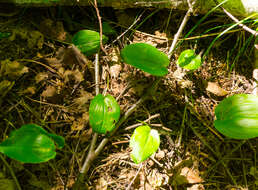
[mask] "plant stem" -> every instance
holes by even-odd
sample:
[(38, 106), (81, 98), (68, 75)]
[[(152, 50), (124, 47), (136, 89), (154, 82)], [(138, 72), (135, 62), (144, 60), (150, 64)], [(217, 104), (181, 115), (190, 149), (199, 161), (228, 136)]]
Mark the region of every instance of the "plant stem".
[(11, 167), (0, 153), (0, 157), (3, 162), (9, 170), (17, 187), (18, 190), (22, 190), (22, 189), (16, 177), (14, 172)]
[(143, 165), (143, 163), (141, 163), (139, 167), (137, 172), (132, 180), (126, 189), (126, 190), (130, 190), (132, 185), (133, 185), (133, 184), (135, 180), (139, 174), (141, 169), (142, 169)]
[(116, 126), (116, 127), (108, 136), (104, 138), (94, 152), (89, 155), (89, 153), (83, 165), (83, 170), (81, 170), (79, 175), (72, 189), (74, 190), (78, 190), (82, 189), (80, 188), (83, 183), (85, 176), (89, 169), (92, 162), (101, 152), (109, 140), (110, 140), (117, 130), (127, 119), (146, 99), (152, 94), (154, 93), (161, 79), (161, 77), (160, 77), (156, 79), (151, 86), (146, 92), (135, 104), (130, 107), (120, 119)]
[[(95, 148), (98, 135), (97, 133), (93, 133), (93, 137), (91, 141), (90, 149), (89, 150), (86, 158), (82, 167), (75, 183), (73, 187), (73, 189), (77, 189), (75, 190), (81, 189), (81, 184), (83, 184), (85, 173), (89, 170), (90, 164), (95, 157), (95, 153), (94, 148)], [(96, 95), (100, 94), (99, 93), (99, 55), (98, 52), (95, 56), (95, 87)]]
[(97, 53), (95, 57), (95, 90), (97, 96), (99, 93), (99, 54)]

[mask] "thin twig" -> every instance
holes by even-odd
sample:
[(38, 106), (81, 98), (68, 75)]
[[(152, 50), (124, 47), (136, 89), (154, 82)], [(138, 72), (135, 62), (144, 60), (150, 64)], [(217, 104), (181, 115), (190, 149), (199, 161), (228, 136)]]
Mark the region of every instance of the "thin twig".
[(139, 168), (137, 172), (132, 180), (126, 189), (126, 190), (130, 190), (130, 189), (138, 175), (139, 175), (139, 173), (143, 166), (143, 164), (141, 163)]
[(137, 127), (141, 125), (143, 124), (142, 123), (144, 123), (146, 123), (155, 118), (159, 117), (160, 115), (161, 114), (156, 114), (149, 117), (149, 118), (145, 120), (141, 123), (138, 123), (127, 127), (126, 126), (125, 130), (129, 130)]
[[(98, 135), (97, 133), (93, 133), (93, 137), (91, 141), (90, 149), (89, 150), (86, 158), (81, 169), (76, 181), (73, 187), (74, 190), (76, 190), (80, 189), (80, 187), (84, 180), (85, 172), (86, 174), (90, 167), (90, 163), (94, 160), (95, 156), (95, 152), (94, 150), (95, 148)], [(95, 85), (96, 95), (100, 94), (99, 93), (99, 57), (98, 52), (95, 57)]]
[[(245, 25), (241, 23), (238, 25), (241, 26), (243, 29), (252, 34), (255, 36), (257, 36), (258, 34), (258, 32), (254, 30), (253, 30)], [(228, 15), (228, 17), (230, 17), (234, 22), (239, 23), (240, 21), (230, 13), (224, 8), (221, 6), (220, 7), (223, 11), (224, 13)], [(212, 0), (216, 3), (214, 4), (218, 4), (220, 3), (216, 0)]]
[(103, 52), (107, 55), (107, 53), (103, 46), (102, 39), (103, 39), (103, 35), (102, 24), (101, 18), (98, 7), (97, 2), (97, 0), (94, 0), (94, 7), (96, 11), (97, 16), (99, 23), (100, 33), (99, 31), (100, 35), (100, 46)]
[(119, 40), (122, 36), (124, 36), (127, 32), (133, 28), (135, 24), (139, 21), (142, 15), (142, 14), (128, 27), (130, 28), (128, 28), (121, 34), (113, 41), (112, 40), (112, 44)]
[(191, 13), (193, 9), (192, 8), (193, 6), (196, 2), (196, 0), (194, 0), (192, 4), (190, 6), (184, 17), (184, 18), (177, 32), (174, 37), (172, 44), (169, 50), (168, 55), (169, 59), (170, 59), (174, 50), (175, 50), (176, 44), (184, 28), (190, 17)]
[(100, 94), (99, 93), (99, 54), (97, 53), (95, 57), (95, 87), (96, 95)]

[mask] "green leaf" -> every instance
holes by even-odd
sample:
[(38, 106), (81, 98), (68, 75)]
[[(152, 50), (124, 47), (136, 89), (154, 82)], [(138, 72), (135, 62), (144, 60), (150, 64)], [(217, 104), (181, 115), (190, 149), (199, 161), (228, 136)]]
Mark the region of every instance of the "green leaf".
[(0, 144), (0, 152), (1, 152), (9, 157), (22, 162), (27, 163), (38, 163), (45, 162), (53, 158), (55, 158), (56, 154), (55, 149), (55, 142), (58, 147), (62, 148), (65, 142), (63, 137), (52, 134), (49, 133), (39, 126), (34, 124), (27, 124), (18, 129), (11, 132), (10, 137)]
[(115, 124), (118, 122), (120, 115), (120, 107), (115, 98), (110, 95), (104, 96), (101, 94), (96, 95), (90, 104), (89, 113), (89, 121), (92, 128), (94, 132), (102, 134), (107, 134), (105, 133), (110, 132), (115, 128)]
[(258, 97), (254, 95), (246, 94), (238, 94), (227, 98), (220, 102), (220, 104), (216, 107), (215, 112), (216, 118), (217, 118), (214, 122), (215, 128), (224, 135), (231, 138), (238, 139), (246, 139), (258, 137)]
[(11, 36), (11, 33), (9, 32), (0, 32), (0, 40), (4, 38), (7, 38)]
[(142, 162), (148, 158), (154, 153), (156, 152), (160, 144), (160, 138), (157, 130), (152, 129), (147, 125), (143, 125), (145, 126), (141, 126), (135, 129), (133, 134), (130, 140), (130, 147), (132, 148), (131, 157), (133, 161), (137, 164)]
[(156, 48), (148, 44), (142, 43), (137, 43), (126, 46), (121, 52), (121, 56), (122, 58), (126, 63), (131, 65), (146, 72), (156, 76), (163, 76), (167, 74), (168, 72), (167, 68), (166, 68), (169, 64), (169, 60), (166, 54), (160, 51)]
[(180, 55), (177, 61), (177, 64), (181, 67), (185, 69), (194, 70), (198, 69), (201, 66), (202, 62), (200, 55), (196, 55), (194, 51), (195, 50), (189, 49), (188, 50), (184, 50)]
[[(78, 49), (87, 56), (90, 56), (98, 52), (100, 48), (100, 36), (98, 32), (90, 30), (81, 30), (75, 34), (72, 39), (72, 43), (78, 47)], [(107, 42), (109, 38), (104, 35), (102, 35), (102, 39), (103, 44)]]

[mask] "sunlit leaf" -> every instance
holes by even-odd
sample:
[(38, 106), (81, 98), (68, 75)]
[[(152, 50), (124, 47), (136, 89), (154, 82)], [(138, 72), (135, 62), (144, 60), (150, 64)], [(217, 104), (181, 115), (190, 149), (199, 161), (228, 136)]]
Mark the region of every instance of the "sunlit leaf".
[[(75, 34), (72, 39), (72, 43), (78, 47), (78, 49), (87, 56), (90, 56), (98, 52), (100, 48), (100, 36), (98, 32), (90, 30), (81, 30)], [(103, 44), (107, 42), (108, 40), (108, 38), (104, 35), (102, 35), (102, 40)]]
[(160, 51), (156, 48), (148, 44), (142, 43), (136, 43), (126, 46), (121, 52), (121, 56), (122, 58), (126, 63), (131, 65), (146, 72), (156, 76), (163, 76), (167, 74), (168, 72), (167, 67), (169, 64), (169, 60), (167, 55)]
[(231, 138), (238, 139), (246, 139), (258, 137), (258, 97), (254, 95), (246, 94), (239, 94), (231, 96), (225, 99), (217, 106), (215, 110), (215, 114), (217, 118), (214, 122), (215, 128), (224, 135)]
[(201, 66), (202, 62), (200, 55), (196, 55), (194, 51), (195, 50), (189, 49), (188, 50), (184, 50), (180, 55), (177, 61), (177, 64), (181, 67), (185, 69), (193, 70), (197, 69)]
[(130, 147), (132, 148), (131, 157), (134, 162), (137, 163), (137, 164), (142, 162), (148, 158), (154, 153), (156, 152), (160, 144), (160, 138), (157, 130), (152, 129), (147, 125), (143, 125), (145, 126), (141, 126), (135, 129), (133, 135), (131, 136), (130, 143)]
[(101, 94), (96, 95), (90, 104), (89, 113), (89, 121), (92, 128), (94, 132), (102, 134), (106, 134), (107, 132), (111, 132), (115, 127), (115, 125), (119, 119), (120, 115), (120, 107), (118, 103), (116, 101), (111, 95), (104, 96)]
[(49, 133), (39, 126), (34, 124), (27, 124), (16, 130), (12, 131), (9, 138), (8, 138), (0, 144), (0, 152), (1, 152), (9, 157), (22, 162), (27, 163), (38, 163), (45, 162), (53, 158), (55, 158), (56, 154), (55, 148), (55, 142), (60, 149), (64, 146), (64, 138), (60, 136), (53, 134)]

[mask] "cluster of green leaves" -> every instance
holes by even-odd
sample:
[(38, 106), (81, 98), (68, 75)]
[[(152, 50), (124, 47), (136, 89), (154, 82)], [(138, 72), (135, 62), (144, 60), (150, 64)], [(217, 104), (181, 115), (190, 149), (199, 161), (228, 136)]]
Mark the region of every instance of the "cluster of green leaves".
[[(126, 46), (121, 52), (121, 57), (126, 63), (151, 74), (157, 76), (162, 76), (167, 75), (168, 71), (166, 67), (169, 65), (169, 60), (167, 55), (161, 52), (154, 47), (150, 45), (143, 43), (137, 43)], [(120, 107), (115, 98), (110, 95), (103, 96), (102, 94), (97, 94), (92, 100), (90, 104), (89, 113), (89, 119), (90, 125), (94, 132), (101, 134), (106, 134), (114, 130), (118, 121), (120, 117)], [(160, 139), (157, 130), (151, 129), (149, 126), (145, 125), (136, 128), (131, 138), (130, 142), (130, 146), (132, 149), (131, 155), (132, 159), (135, 163), (139, 163), (145, 160), (150, 156), (157, 151), (160, 143)], [(87, 30), (81, 30), (75, 34), (72, 40), (73, 42), (78, 48), (83, 53), (87, 56), (90, 56), (99, 51), (100, 47), (100, 36), (98, 32)], [(108, 38), (103, 35), (103, 43), (106, 43)]]
[[(56, 156), (55, 148), (55, 144), (61, 149), (64, 145), (64, 137), (49, 133), (39, 126), (34, 124), (27, 124), (12, 132), (8, 138), (0, 144), (0, 152), (12, 158), (25, 163), (36, 163), (45, 162)], [(231, 138), (240, 139), (245, 139), (258, 137), (258, 97), (253, 95), (242, 94), (229, 97), (222, 101), (216, 108), (215, 112), (217, 119), (214, 123), (216, 129), (226, 136)], [(121, 57), (124, 62), (152, 75), (161, 77), (168, 73), (167, 67), (169, 64), (169, 59), (167, 55), (150, 45), (143, 43), (136, 43), (126, 46), (121, 52)], [(103, 96), (102, 94), (98, 94), (91, 100), (89, 111), (89, 118), (90, 124), (94, 132), (101, 134), (106, 134), (114, 130), (120, 117), (120, 107), (115, 98), (110, 95)], [(146, 124), (135, 129), (130, 140), (130, 147), (132, 148), (131, 157), (134, 162), (138, 164), (149, 158), (152, 154), (156, 152), (160, 144), (160, 138), (157, 130), (152, 129)], [(81, 30), (73, 36), (72, 42), (88, 57), (98, 52), (100, 48), (100, 36), (98, 32), (89, 30)], [(193, 50), (189, 49), (182, 52), (178, 59), (177, 64), (184, 69), (195, 70), (201, 66), (202, 61), (200, 55), (196, 55)], [(104, 34), (102, 37), (104, 44), (109, 40)]]

